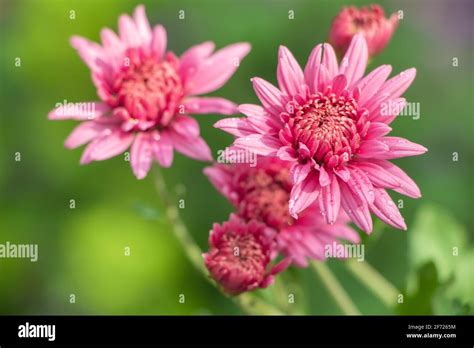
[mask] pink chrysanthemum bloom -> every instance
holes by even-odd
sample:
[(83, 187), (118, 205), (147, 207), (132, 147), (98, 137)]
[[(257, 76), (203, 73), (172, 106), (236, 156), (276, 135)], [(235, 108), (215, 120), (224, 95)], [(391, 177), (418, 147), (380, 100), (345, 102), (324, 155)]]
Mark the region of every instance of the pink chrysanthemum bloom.
[[(82, 164), (110, 158), (124, 152), (131, 146), (130, 162), (134, 173), (139, 180), (146, 176), (154, 158), (162, 167), (169, 167), (173, 159), (173, 150), (198, 160), (212, 160), (210, 149), (200, 135), (198, 123), (189, 114), (219, 113), (228, 115), (236, 112), (236, 105), (226, 99), (214, 97), (192, 97), (214, 91), (224, 85), (237, 69), (238, 63), (250, 50), (250, 45), (246, 43), (233, 44), (213, 53), (214, 43), (207, 42), (191, 47), (178, 58), (172, 52), (166, 51), (167, 37), (165, 30), (160, 24), (151, 29), (143, 6), (138, 6), (132, 18), (123, 14), (119, 20), (119, 37), (107, 27), (101, 31), (102, 46), (81, 37), (73, 37), (70, 42), (91, 70), (93, 81), (102, 102), (91, 103), (93, 112), (78, 112), (79, 108), (57, 108), (48, 115), (51, 120), (73, 119), (83, 121), (65, 141), (66, 148), (75, 148), (89, 142), (81, 159)], [(74, 111), (66, 113), (64, 109)]]
[(255, 220), (263, 223), (275, 230), (275, 253), (281, 252), (292, 259), (293, 263), (301, 267), (307, 266), (307, 259), (325, 260), (325, 246), (331, 244), (339, 239), (344, 239), (354, 243), (360, 242), (360, 236), (345, 224), (350, 220), (344, 214), (340, 214), (333, 225), (327, 225), (316, 204), (306, 209), (297, 220), (290, 215), (288, 207), (292, 185), (289, 175), (290, 163), (276, 158), (258, 158), (257, 165), (251, 168), (248, 164), (234, 164), (230, 165), (218, 164), (208, 167), (204, 171), (217, 190), (227, 198), (236, 209), (238, 215), (247, 220)]
[(359, 33), (354, 38), (343, 60), (346, 64), (338, 66), (334, 51), (329, 44), (317, 45), (310, 56), (304, 73), (288, 48), (280, 47), (277, 74), (279, 89), (261, 78), (252, 79), (254, 89), (263, 106), (251, 105), (240, 105), (239, 110), (248, 118), (232, 118), (219, 121), (215, 126), (237, 136), (234, 145), (262, 156), (275, 156), (292, 163), (290, 174), (293, 184), (289, 206), (290, 214), (295, 218), (316, 200), (328, 224), (335, 223), (341, 205), (354, 223), (366, 232), (372, 232), (371, 211), (388, 224), (406, 230), (406, 225), (396, 206), (384, 189), (388, 188), (414, 198), (421, 196), (418, 186), (401, 170), (387, 160), (421, 154), (428, 150), (422, 146), (412, 143), (402, 138), (385, 136), (391, 131), (389, 125), (405, 105), (405, 99), (400, 97), (412, 82), (416, 73), (415, 69), (409, 69), (386, 81), (391, 69), (389, 65), (380, 66), (363, 78), (368, 56), (366, 41)]
[(290, 259), (284, 259), (276, 265), (272, 265), (272, 245), (273, 241), (272, 230), (268, 229), (265, 225), (254, 220), (247, 222), (232, 213), (229, 220), (221, 225), (215, 223), (210, 233), (209, 242), (210, 250), (204, 256), (205, 264), (214, 280), (228, 293), (234, 295), (260, 288), (265, 288), (272, 283), (274, 276), (284, 270), (290, 263)]
[(367, 41), (369, 55), (373, 56), (381, 52), (390, 40), (398, 24), (398, 16), (394, 13), (389, 18), (385, 18), (384, 10), (378, 5), (372, 5), (367, 7), (358, 8), (354, 6), (345, 7), (341, 11), (334, 19), (331, 28), (329, 38), (332, 45), (341, 52), (345, 52), (349, 45), (354, 35), (358, 33), (362, 33)]

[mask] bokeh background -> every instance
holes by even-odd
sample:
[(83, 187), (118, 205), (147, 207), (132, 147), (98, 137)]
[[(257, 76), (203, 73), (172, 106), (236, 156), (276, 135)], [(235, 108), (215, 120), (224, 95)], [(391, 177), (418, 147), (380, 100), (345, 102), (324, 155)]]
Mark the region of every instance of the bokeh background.
[[(0, 114), (0, 243), (39, 243), (39, 260), (0, 259), (0, 314), (241, 314), (233, 302), (223, 296), (194, 270), (171, 233), (153, 186), (153, 176), (137, 182), (122, 156), (85, 166), (78, 165), (82, 150), (65, 150), (63, 141), (75, 125), (74, 121), (50, 122), (45, 115), (58, 103), (97, 100), (88, 69), (68, 43), (71, 35), (76, 34), (98, 41), (101, 27), (117, 28), (117, 18), (123, 12), (131, 13), (137, 4), (144, 2), (151, 24), (161, 23), (167, 28), (169, 49), (180, 54), (191, 45), (207, 40), (214, 40), (218, 47), (240, 41), (249, 41), (253, 48), (229, 83), (216, 93), (240, 103), (257, 102), (249, 81), (255, 74), (275, 83), (278, 45), (287, 45), (303, 65), (315, 44), (327, 40), (331, 20), (343, 5), (369, 3), (365, 1), (230, 1), (206, 0), (202, 1), (54, 0), (0, 0)], [(429, 148), (428, 154), (396, 161), (420, 186), (423, 196), (419, 201), (404, 197), (402, 212), (409, 227), (405, 233), (377, 223), (373, 234), (364, 240), (367, 261), (405, 294), (405, 303), (389, 310), (349, 273), (340, 261), (329, 261), (329, 265), (364, 314), (459, 314), (474, 313), (473, 191), (472, 186), (473, 144), (473, 56), (472, 1), (422, 1), (379, 1), (388, 14), (403, 9), (404, 17), (387, 49), (372, 61), (370, 69), (385, 63), (392, 64), (394, 73), (410, 67), (417, 67), (418, 77), (406, 93), (407, 100), (420, 103), (420, 119), (401, 117), (395, 121), (393, 134), (402, 136)], [(168, 186), (186, 205), (180, 212), (200, 247), (206, 249), (208, 233), (212, 223), (226, 220), (231, 208), (201, 173), (206, 164), (190, 160), (178, 154), (172, 168), (164, 171)], [(317, 277), (308, 269), (289, 270), (279, 281), (296, 296), (296, 305), (307, 314), (340, 314)], [(214, 115), (197, 116), (204, 136), (215, 153), (230, 143), (231, 137), (211, 126), (219, 118)], [(185, 10), (185, 20), (177, 19), (180, 10)], [(124, 249), (131, 247), (131, 257), (124, 256)], [(16, 57), (21, 58), (21, 67), (14, 66)], [(458, 247), (459, 256), (453, 256), (452, 247)], [(185, 304), (178, 301), (180, 293), (185, 295)], [(76, 303), (70, 303), (70, 294), (76, 295)], [(76, 19), (69, 19), (71, 9), (75, 11)], [(70, 199), (75, 199), (75, 209), (70, 209)], [(288, 19), (289, 11), (294, 11), (294, 19)], [(16, 153), (21, 153), (21, 161), (15, 161)], [(395, 201), (402, 197), (392, 193)]]

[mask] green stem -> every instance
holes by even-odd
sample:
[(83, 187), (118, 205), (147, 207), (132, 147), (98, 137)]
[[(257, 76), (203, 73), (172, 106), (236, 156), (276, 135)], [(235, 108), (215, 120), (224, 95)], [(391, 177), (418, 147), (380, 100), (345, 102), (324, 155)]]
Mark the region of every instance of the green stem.
[(317, 274), (320, 278), (330, 294), (343, 313), (347, 315), (359, 315), (361, 314), (355, 305), (352, 301), (347, 293), (334, 275), (325, 263), (316, 261), (312, 263), (312, 268)]
[(400, 293), (398, 289), (387, 280), (366, 261), (360, 262), (353, 259), (345, 262), (347, 267), (358, 280), (362, 283), (389, 308), (393, 308), (397, 302), (397, 297)]
[(188, 258), (195, 268), (208, 279), (208, 274), (203, 262), (202, 253), (200, 249), (189, 234), (186, 227), (179, 216), (177, 205), (173, 203), (167, 191), (164, 179), (160, 170), (159, 169), (155, 171), (155, 186), (160, 197), (164, 203), (166, 216), (173, 229), (174, 234), (182, 246)]
[(258, 315), (283, 315), (285, 314), (278, 309), (266, 303), (254, 296), (249, 293), (244, 293), (232, 298), (245, 312), (249, 314)]
[[(166, 216), (177, 239), (182, 246), (185, 252), (187, 257), (193, 266), (214, 286), (216, 285), (210, 278), (204, 264), (201, 250), (194, 241), (180, 217), (177, 205), (173, 201), (168, 193), (164, 179), (160, 169), (155, 170), (155, 185), (157, 192), (165, 206), (165, 210)], [(249, 293), (245, 293), (235, 297), (231, 297), (224, 293), (221, 293), (225, 296), (232, 299), (241, 309), (249, 314), (254, 314), (261, 315), (265, 314), (276, 315), (282, 315), (283, 313), (269, 304), (265, 303)]]

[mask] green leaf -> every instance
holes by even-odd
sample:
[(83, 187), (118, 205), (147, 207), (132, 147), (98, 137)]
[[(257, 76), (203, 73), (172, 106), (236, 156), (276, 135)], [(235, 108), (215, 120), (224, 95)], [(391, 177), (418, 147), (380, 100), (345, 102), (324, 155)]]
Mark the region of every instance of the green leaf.
[(436, 206), (427, 205), (422, 207), (417, 216), (413, 228), (408, 231), (409, 245), (409, 261), (412, 267), (417, 268), (432, 260), (436, 267), (439, 279), (442, 282), (447, 281), (454, 271), (459, 260), (458, 256), (453, 255), (455, 251), (459, 251), (465, 247), (466, 241), (466, 234), (464, 229), (451, 214)]
[(408, 232), (409, 249), (408, 253), (410, 270), (409, 271), (405, 304), (400, 306), (399, 311), (405, 314), (460, 314), (472, 312), (474, 308), (474, 251), (472, 247), (467, 244), (467, 236), (464, 227), (447, 211), (439, 207), (431, 205), (426, 205), (421, 208), (417, 215), (414, 226)]

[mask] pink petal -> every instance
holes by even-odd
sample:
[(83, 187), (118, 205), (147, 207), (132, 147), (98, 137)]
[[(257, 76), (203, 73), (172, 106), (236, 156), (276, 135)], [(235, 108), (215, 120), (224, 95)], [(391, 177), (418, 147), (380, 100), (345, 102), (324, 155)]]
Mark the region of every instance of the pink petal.
[(101, 135), (105, 132), (111, 132), (110, 125), (100, 123), (92, 121), (82, 123), (75, 128), (65, 141), (65, 147), (71, 149), (78, 147), (88, 142)]
[(278, 89), (270, 83), (260, 78), (253, 78), (252, 81), (254, 89), (258, 97), (265, 109), (269, 111), (271, 114), (278, 115), (283, 111), (283, 106), (284, 98), (280, 90)]
[(335, 77), (337, 75), (338, 71), (338, 64), (336, 55), (333, 48), (330, 44), (324, 43), (323, 46), (323, 55), (321, 63), (326, 67), (328, 74), (328, 78), (331, 79)]
[(319, 169), (319, 182), (322, 187), (329, 185), (331, 183), (331, 179), (328, 173), (322, 165)]
[(386, 82), (384, 84), (379, 91), (378, 94), (388, 94), (392, 99), (400, 97), (409, 87), (413, 81), (416, 75), (416, 68), (412, 68), (404, 71), (392, 78)]
[(111, 69), (107, 63), (107, 56), (102, 47), (98, 44), (81, 37), (77, 36), (73, 36), (70, 40), (71, 46), (77, 50), (80, 57), (93, 72), (102, 73), (110, 73)]
[(215, 123), (214, 127), (222, 130), (228, 133), (238, 137), (244, 137), (256, 133), (255, 129), (249, 125), (247, 120), (244, 118), (225, 118), (227, 119), (222, 119)]
[(238, 138), (235, 140), (234, 145), (238, 147), (252, 151), (259, 155), (266, 156), (272, 156), (276, 155), (277, 151), (281, 145), (280, 141), (273, 136), (269, 136), (258, 134), (252, 134), (247, 136)]
[(319, 184), (317, 175), (311, 173), (304, 180), (297, 184), (292, 187), (291, 194), (289, 204), (289, 211), (292, 217), (296, 219), (298, 218), (298, 214), (308, 207), (318, 198), (319, 192)]
[(233, 177), (232, 173), (228, 170), (231, 168), (226, 166), (220, 165), (214, 165), (210, 167), (206, 167), (203, 171), (210, 181), (215, 188), (217, 190), (224, 196), (231, 201), (231, 196), (230, 187), (232, 183)]
[(312, 86), (310, 86), (310, 90), (314, 93), (318, 91), (323, 91), (328, 84), (329, 84), (331, 80), (330, 75), (326, 67), (322, 64), (320, 64), (316, 72), (316, 76), (314, 82)]
[(215, 46), (213, 42), (208, 41), (197, 45), (193, 46), (184, 52), (180, 58), (179, 73), (182, 79), (186, 81), (190, 79), (195, 74), (198, 69), (199, 65), (204, 62), (205, 59), (210, 56), (213, 51)]
[(388, 146), (382, 142), (378, 140), (367, 140), (362, 142), (358, 151), (357, 155), (361, 158), (379, 158), (379, 156), (385, 155), (389, 150)]
[(172, 129), (181, 136), (186, 137), (195, 138), (199, 136), (200, 132), (199, 125), (195, 119), (191, 117), (185, 115), (177, 116), (171, 124), (171, 129)]
[(109, 134), (95, 139), (86, 147), (86, 148), (81, 159), (81, 164), (85, 164), (90, 162), (94, 160), (96, 161), (105, 160), (120, 154), (127, 150), (131, 144), (135, 136), (131, 133), (127, 133), (117, 130)]
[(257, 105), (249, 104), (243, 104), (238, 106), (238, 110), (243, 114), (247, 116), (249, 124), (253, 126), (257, 130), (261, 133), (275, 133), (279, 131), (282, 127), (282, 123), (279, 117), (274, 117), (274, 115), (271, 115), (266, 112), (263, 107)]
[(385, 190), (381, 189), (375, 189), (375, 198), (374, 202), (370, 207), (374, 214), (378, 216), (382, 220), (388, 224), (400, 229), (406, 230), (407, 228), (403, 218), (400, 213), (397, 207)]
[(152, 148), (153, 154), (156, 159), (161, 166), (167, 168), (171, 166), (173, 159), (173, 147), (171, 139), (168, 133), (164, 131), (162, 132), (155, 131), (153, 134)]
[(290, 177), (292, 181), (293, 185), (295, 185), (299, 184), (304, 180), (305, 180), (312, 170), (312, 166), (310, 162), (308, 162), (308, 163), (304, 165), (299, 163), (295, 163), (290, 169)]
[(340, 182), (341, 196), (341, 204), (346, 213), (357, 226), (366, 232), (370, 234), (373, 227), (369, 209), (366, 201), (361, 199), (358, 195), (354, 194), (344, 182)]
[(373, 186), (370, 180), (366, 174), (361, 170), (355, 166), (351, 165), (349, 169), (351, 172), (351, 177), (347, 184), (349, 188), (363, 200), (366, 200), (369, 204), (374, 201), (374, 197)]
[(213, 114), (215, 113), (225, 115), (230, 115), (238, 113), (237, 105), (230, 101), (226, 99), (217, 97), (195, 97), (193, 98), (189, 98), (185, 100), (184, 105), (185, 109), (187, 113), (196, 114)]
[(405, 172), (395, 165), (388, 161), (384, 160), (372, 160), (372, 162), (378, 165), (383, 168), (387, 171), (397, 180), (399, 184), (399, 188), (394, 188), (394, 191), (398, 192), (405, 195), (414, 198), (418, 198), (422, 196), (420, 190), (416, 184)]
[(133, 15), (133, 19), (134, 19), (137, 30), (139, 34), (142, 38), (144, 42), (150, 42), (150, 41), (152, 37), (152, 32), (150, 26), (150, 25), (146, 16), (145, 9), (143, 5), (140, 5), (136, 7), (136, 8)]
[(248, 43), (238, 43), (226, 47), (218, 51), (204, 61), (199, 67), (196, 73), (191, 80), (186, 81), (186, 87), (188, 94), (194, 95), (208, 93), (213, 91), (223, 86), (234, 73), (238, 67), (241, 60), (247, 55), (251, 48)]
[(384, 137), (379, 140), (389, 147), (389, 151), (382, 154), (378, 154), (377, 156), (374, 156), (374, 158), (381, 159), (391, 159), (403, 157), (420, 155), (428, 151), (426, 148), (421, 145), (411, 142), (403, 138), (395, 137)]
[(174, 148), (179, 152), (191, 158), (198, 160), (207, 161), (211, 161), (212, 157), (210, 149), (204, 140), (200, 137), (193, 138), (186, 136), (184, 136), (174, 131), (170, 131), (169, 134)]
[(155, 55), (158, 60), (160, 60), (163, 58), (166, 51), (167, 43), (167, 35), (166, 31), (164, 27), (160, 25), (156, 25), (153, 30), (153, 35), (151, 45), (151, 49), (152, 51)]
[(350, 172), (348, 168), (341, 166), (340, 166), (334, 171), (339, 178), (345, 182), (348, 182), (350, 179)]
[(345, 75), (341, 74), (335, 77), (332, 83), (332, 91), (338, 96), (346, 89), (348, 81), (347, 80)]
[(121, 15), (119, 18), (119, 22), (118, 26), (120, 39), (124, 42), (130, 47), (138, 47), (141, 43), (141, 38), (138, 32), (134, 21), (127, 15)]
[(277, 69), (277, 78), (280, 89), (288, 95), (291, 96), (303, 92), (304, 76), (300, 66), (290, 51), (284, 46), (280, 46), (279, 51), (279, 61)]
[(309, 57), (306, 65), (304, 70), (304, 74), (305, 80), (310, 89), (311, 89), (313, 93), (315, 91), (311, 88), (314, 84), (314, 82), (316, 78), (316, 73), (318, 69), (321, 64), (322, 57), (322, 44), (318, 44), (312, 51)]
[(131, 166), (134, 173), (137, 179), (141, 179), (145, 178), (151, 167), (153, 157), (152, 148), (152, 142), (154, 141), (148, 133), (139, 133), (136, 137), (132, 145), (130, 155)]
[(293, 161), (297, 159), (298, 157), (298, 155), (292, 146), (282, 146), (277, 152), (276, 157), (284, 161)]
[(395, 99), (385, 99), (374, 109), (369, 110), (369, 121), (374, 122), (381, 122), (389, 124), (402, 112), (406, 104), (405, 98), (397, 98)]
[(48, 114), (48, 120), (65, 120), (67, 119), (84, 121), (87, 120), (92, 120), (97, 118), (106, 114), (110, 109), (107, 104), (99, 102), (82, 102), (78, 103), (71, 103), (64, 105), (58, 103), (58, 106)]
[(368, 58), (368, 51), (366, 41), (362, 34), (355, 34), (345, 54), (340, 66), (339, 73), (345, 75), (347, 79), (349, 85), (356, 83), (363, 75), (367, 64)]
[(375, 69), (358, 82), (355, 86), (355, 88), (360, 88), (359, 105), (364, 106), (366, 102), (372, 98), (378, 91), (390, 74), (392, 69), (390, 65), (382, 65)]
[(338, 69), (337, 61), (335, 53), (331, 45), (327, 44), (320, 44), (315, 47), (309, 56), (307, 64), (305, 68), (304, 73), (305, 80), (311, 91), (314, 92), (318, 91), (318, 85), (314, 83), (318, 80), (319, 69), (320, 70), (320, 65), (324, 65), (328, 80), (331, 80), (337, 75)]
[(379, 138), (384, 136), (390, 132), (393, 129), (384, 123), (380, 122), (371, 122), (366, 136), (365, 137), (366, 140), (369, 140)]
[(364, 171), (374, 186), (374, 187), (385, 188), (395, 188), (399, 186), (399, 181), (392, 174), (382, 167), (374, 163), (365, 161), (363, 162), (356, 162), (353, 164), (363, 171)]
[(105, 51), (114, 70), (118, 70), (123, 62), (122, 60), (125, 49), (125, 45), (121, 42), (117, 35), (109, 28), (102, 29), (100, 34), (102, 43)]
[(340, 204), (341, 200), (339, 184), (336, 176), (332, 175), (330, 184), (323, 187), (321, 187), (321, 191), (319, 197), (319, 204), (321, 212), (325, 219), (328, 224), (334, 224), (339, 214)]

